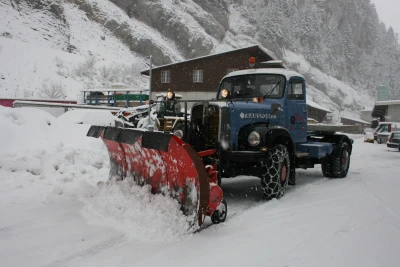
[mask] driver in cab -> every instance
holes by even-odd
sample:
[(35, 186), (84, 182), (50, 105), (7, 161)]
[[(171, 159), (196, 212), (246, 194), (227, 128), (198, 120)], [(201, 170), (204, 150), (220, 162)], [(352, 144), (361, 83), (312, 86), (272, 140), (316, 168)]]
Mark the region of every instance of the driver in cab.
[(235, 86), (234, 87), (233, 97), (246, 96), (251, 96), (253, 92), (253, 90), (247, 86), (246, 82), (243, 80), (239, 80)]

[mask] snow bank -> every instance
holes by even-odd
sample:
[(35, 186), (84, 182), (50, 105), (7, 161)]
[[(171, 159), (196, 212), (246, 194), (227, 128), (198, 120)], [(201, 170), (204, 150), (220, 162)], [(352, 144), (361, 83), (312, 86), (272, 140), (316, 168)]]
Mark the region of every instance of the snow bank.
[[(0, 156), (0, 187), (7, 192), (22, 189), (20, 196), (24, 198), (27, 194), (46, 204), (53, 193), (60, 195), (67, 191), (73, 193), (76, 187), (80, 187), (81, 182), (95, 184), (99, 181), (107, 179), (109, 170), (109, 162), (107, 153), (102, 142), (93, 138), (86, 137), (89, 125), (81, 125), (59, 124), (56, 118), (43, 110), (32, 108), (20, 108), (16, 109), (0, 107), (0, 145), (1, 149)], [(33, 187), (35, 190), (29, 189)]]
[(90, 125), (86, 124), (72, 124), (86, 117), (85, 123), (102, 122), (107, 119), (109, 112), (69, 111), (64, 116), (57, 119), (43, 110), (32, 108), (6, 108), (0, 106), (0, 203), (11, 205), (17, 204), (26, 206), (39, 204), (46, 205), (57, 205), (57, 199), (64, 196), (71, 201), (81, 200), (84, 205), (82, 214), (88, 223), (114, 228), (125, 233), (129, 237), (143, 241), (158, 242), (162, 243), (181, 238), (188, 231), (188, 224), (176, 201), (169, 197), (151, 194), (149, 187), (142, 188), (127, 181), (117, 182), (108, 182), (109, 172), (110, 167), (108, 153), (103, 143), (100, 139), (85, 137)]
[(12, 109), (0, 106), (0, 143), (1, 151), (3, 152), (11, 150), (18, 150), (22, 148), (25, 150), (31, 146), (35, 146), (37, 142), (31, 142), (44, 136), (52, 129), (51, 125), (55, 123), (55, 118), (51, 115), (43, 110), (31, 108)]

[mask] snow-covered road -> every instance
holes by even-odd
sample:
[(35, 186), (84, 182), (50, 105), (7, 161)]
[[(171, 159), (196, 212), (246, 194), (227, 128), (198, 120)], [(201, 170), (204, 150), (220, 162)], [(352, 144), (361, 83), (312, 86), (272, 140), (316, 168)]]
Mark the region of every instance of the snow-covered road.
[(123, 184), (98, 186), (98, 181), (107, 181), (108, 171), (107, 153), (100, 140), (85, 138), (88, 125), (64, 125), (42, 113), (17, 111), (0, 107), (1, 147), (0, 158), (0, 266), (229, 266), (397, 266), (400, 261), (398, 250), (400, 246), (400, 163), (400, 153), (377, 144), (364, 143), (361, 135), (351, 136), (355, 140), (349, 175), (343, 179), (328, 179), (323, 177), (320, 168), (297, 171), (297, 186), (291, 187), (282, 199), (267, 202), (262, 199), (258, 178), (238, 177), (234, 179), (223, 179), (223, 190), (228, 203), (228, 219), (224, 224), (213, 225), (195, 234), (188, 234), (178, 227), (183, 222), (173, 203), (164, 197), (153, 197), (145, 189), (135, 188), (127, 191)]

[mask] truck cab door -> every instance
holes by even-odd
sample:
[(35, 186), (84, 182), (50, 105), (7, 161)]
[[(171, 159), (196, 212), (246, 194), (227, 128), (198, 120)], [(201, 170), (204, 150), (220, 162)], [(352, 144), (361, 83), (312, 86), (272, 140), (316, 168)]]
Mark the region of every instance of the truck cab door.
[(299, 143), (306, 142), (307, 138), (307, 112), (306, 97), (305, 82), (303, 78), (297, 77), (292, 77), (289, 81), (286, 92), (286, 127), (290, 134), (294, 143)]

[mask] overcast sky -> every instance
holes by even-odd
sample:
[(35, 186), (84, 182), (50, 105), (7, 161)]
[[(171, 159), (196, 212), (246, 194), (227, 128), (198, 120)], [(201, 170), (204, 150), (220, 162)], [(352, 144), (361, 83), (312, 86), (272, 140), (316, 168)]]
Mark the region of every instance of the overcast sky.
[(391, 25), (394, 30), (394, 31), (400, 35), (400, 0), (371, 0), (371, 2), (375, 4), (380, 20), (384, 22), (385, 24), (388, 29)]

